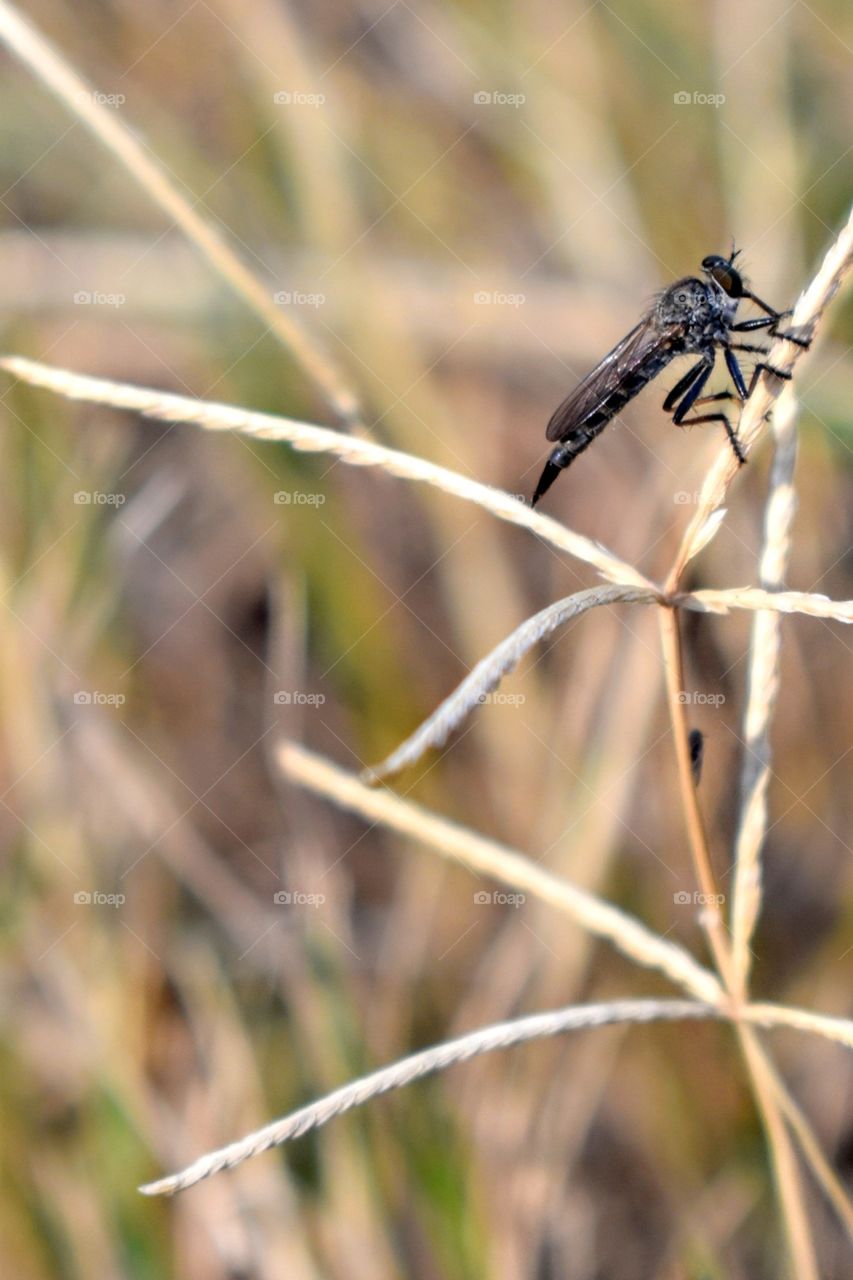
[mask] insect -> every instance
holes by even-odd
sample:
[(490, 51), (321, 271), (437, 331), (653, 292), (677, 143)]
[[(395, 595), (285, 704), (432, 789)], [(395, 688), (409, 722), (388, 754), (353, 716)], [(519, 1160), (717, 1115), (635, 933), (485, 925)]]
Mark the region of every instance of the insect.
[[(703, 279), (686, 276), (661, 291), (639, 323), (609, 352), (556, 409), (545, 430), (548, 441), (559, 441), (545, 465), (531, 502), (535, 506), (561, 473), (594, 440), (619, 411), (676, 357), (693, 353), (700, 358), (675, 385), (663, 401), (663, 411), (672, 414), (673, 423), (680, 426), (715, 421), (723, 423), (734, 454), (741, 465), (746, 461), (742, 446), (726, 414), (718, 410), (687, 417), (691, 409), (727, 399), (748, 400), (762, 370), (788, 380), (792, 375), (758, 360), (747, 386), (735, 352), (742, 351), (767, 355), (767, 348), (732, 339), (740, 334), (765, 329), (768, 336), (783, 337), (805, 348), (810, 343), (776, 327), (791, 311), (777, 311), (749, 290), (746, 280), (733, 264), (740, 253), (733, 247), (729, 258), (711, 254), (702, 260)], [(735, 390), (701, 395), (714, 367), (718, 348), (722, 351)], [(740, 301), (748, 299), (765, 313), (762, 317), (734, 322)]]
[(691, 770), (694, 786), (698, 786), (701, 778), (704, 750), (704, 736), (701, 730), (691, 729), (688, 735), (688, 747)]

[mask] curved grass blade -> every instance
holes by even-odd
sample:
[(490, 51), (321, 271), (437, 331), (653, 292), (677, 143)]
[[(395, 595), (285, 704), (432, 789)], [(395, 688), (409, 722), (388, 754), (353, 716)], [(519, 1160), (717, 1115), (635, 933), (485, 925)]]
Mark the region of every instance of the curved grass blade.
[(70, 399), (131, 410), (153, 420), (192, 424), (207, 430), (233, 431), (253, 438), (286, 442), (298, 451), (334, 454), (350, 466), (375, 467), (403, 479), (419, 481), (484, 508), (502, 520), (528, 529), (544, 541), (594, 567), (607, 580), (653, 590), (652, 582), (600, 544), (535, 511), (514, 496), (412, 454), (392, 449), (362, 438), (293, 419), (80, 374), (19, 357), (0, 357), (0, 367), (28, 384), (48, 389)]
[(441, 746), (475, 706), (488, 695), (536, 643), (571, 619), (592, 608), (601, 605), (632, 602), (653, 603), (657, 597), (652, 590), (613, 585), (587, 589), (548, 606), (527, 620), (473, 668), (469, 675), (420, 727), (380, 764), (364, 771), (361, 778), (372, 785), (414, 763), (430, 748)]
[(520, 1043), (573, 1030), (626, 1022), (650, 1022), (659, 1020), (716, 1019), (725, 1015), (710, 1006), (683, 1000), (646, 999), (618, 1001), (565, 1008), (496, 1024), (412, 1055), (353, 1082), (230, 1145), (202, 1157), (182, 1172), (139, 1188), (144, 1195), (170, 1194), (186, 1189), (204, 1179), (318, 1127), (349, 1110), (387, 1092), (404, 1086), (429, 1074), (463, 1062), (485, 1052), (511, 1047)]

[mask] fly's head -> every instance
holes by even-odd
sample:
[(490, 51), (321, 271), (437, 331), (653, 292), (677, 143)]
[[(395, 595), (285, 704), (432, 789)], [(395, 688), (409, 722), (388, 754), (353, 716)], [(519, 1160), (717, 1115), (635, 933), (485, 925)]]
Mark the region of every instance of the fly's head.
[(717, 255), (706, 256), (702, 262), (702, 270), (711, 282), (716, 285), (730, 298), (735, 300), (743, 297), (745, 286), (742, 275), (733, 264), (740, 251), (733, 249), (728, 260)]
[(719, 323), (713, 336), (718, 339), (724, 337), (724, 330), (733, 323), (739, 302), (746, 290), (746, 284), (742, 275), (733, 265), (739, 251), (733, 248), (728, 260), (717, 255), (706, 256), (702, 262), (702, 268), (708, 282), (706, 287), (716, 300)]

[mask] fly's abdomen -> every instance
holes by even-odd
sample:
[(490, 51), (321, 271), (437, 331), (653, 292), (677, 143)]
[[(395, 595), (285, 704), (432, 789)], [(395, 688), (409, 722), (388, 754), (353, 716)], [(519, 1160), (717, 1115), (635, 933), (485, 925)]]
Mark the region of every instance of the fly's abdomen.
[(654, 354), (635, 369), (626, 371), (621, 381), (601, 401), (596, 407), (574, 426), (568, 429), (562, 438), (565, 443), (577, 443), (576, 453), (585, 448), (622, 409), (632, 399), (669, 363), (676, 353), (668, 350)]

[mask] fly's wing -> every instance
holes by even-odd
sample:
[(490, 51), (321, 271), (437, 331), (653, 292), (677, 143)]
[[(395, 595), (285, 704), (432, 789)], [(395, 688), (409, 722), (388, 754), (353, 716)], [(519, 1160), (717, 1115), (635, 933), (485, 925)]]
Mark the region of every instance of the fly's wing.
[(566, 439), (607, 400), (630, 372), (637, 369), (648, 357), (665, 347), (673, 330), (669, 327), (662, 329), (653, 323), (653, 315), (651, 311), (623, 338), (573, 390), (554, 412), (546, 428), (546, 437), (550, 442)]

